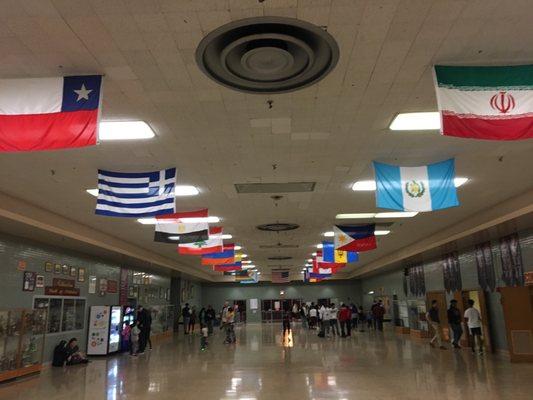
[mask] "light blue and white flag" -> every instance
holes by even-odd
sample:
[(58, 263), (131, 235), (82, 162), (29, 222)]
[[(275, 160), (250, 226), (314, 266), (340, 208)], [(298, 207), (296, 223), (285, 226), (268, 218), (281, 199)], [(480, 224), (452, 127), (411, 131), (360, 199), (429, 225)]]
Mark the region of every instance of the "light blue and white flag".
[(459, 204), (454, 183), (455, 173), (454, 158), (441, 162), (419, 167), (403, 167), (373, 162), (376, 182), (376, 199), (377, 207), (382, 208), (405, 211), (429, 211), (458, 206)]
[(122, 217), (147, 217), (171, 213), (175, 213), (175, 199), (174, 195), (176, 180), (176, 168), (171, 168), (165, 170), (141, 173), (127, 173), (98, 170), (98, 193), (96, 209), (95, 213), (99, 215)]

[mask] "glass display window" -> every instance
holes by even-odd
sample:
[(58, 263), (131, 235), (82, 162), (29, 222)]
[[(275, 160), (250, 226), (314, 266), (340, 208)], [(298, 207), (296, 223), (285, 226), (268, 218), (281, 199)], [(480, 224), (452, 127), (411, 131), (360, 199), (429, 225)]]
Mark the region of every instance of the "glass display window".
[(48, 333), (55, 333), (82, 330), (85, 325), (85, 314), (86, 300), (79, 298), (68, 298), (46, 297), (36, 297), (34, 300), (34, 309), (41, 309), (46, 310), (47, 319), (46, 323)]

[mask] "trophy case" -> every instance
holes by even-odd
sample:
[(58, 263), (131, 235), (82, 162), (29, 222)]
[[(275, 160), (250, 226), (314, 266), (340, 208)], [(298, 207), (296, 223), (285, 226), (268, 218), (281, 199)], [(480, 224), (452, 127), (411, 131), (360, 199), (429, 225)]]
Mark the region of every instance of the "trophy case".
[(33, 310), (19, 309), (14, 309), (6, 310), (0, 310), (0, 382), (40, 371), (42, 367), (43, 356), (46, 327), (46, 310), (40, 309)]

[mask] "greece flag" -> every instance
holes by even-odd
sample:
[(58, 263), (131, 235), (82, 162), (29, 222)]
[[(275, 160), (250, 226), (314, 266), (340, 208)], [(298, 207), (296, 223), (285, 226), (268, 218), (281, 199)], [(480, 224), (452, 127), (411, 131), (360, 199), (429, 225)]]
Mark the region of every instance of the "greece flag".
[(443, 209), (458, 206), (459, 204), (454, 183), (455, 173), (454, 158), (437, 163), (418, 167), (403, 167), (373, 162), (376, 181), (376, 197), (377, 207), (382, 208), (405, 211), (415, 211), (419, 212)]
[(99, 215), (122, 217), (147, 217), (171, 213), (175, 213), (175, 200), (174, 195), (176, 179), (176, 168), (172, 168), (164, 170), (140, 173), (127, 173), (98, 170), (98, 193), (96, 209), (95, 213)]

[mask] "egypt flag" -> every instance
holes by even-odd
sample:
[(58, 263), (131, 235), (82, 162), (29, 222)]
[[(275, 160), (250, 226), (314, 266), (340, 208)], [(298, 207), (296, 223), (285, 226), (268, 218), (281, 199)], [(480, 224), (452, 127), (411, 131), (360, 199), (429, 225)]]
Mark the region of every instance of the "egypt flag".
[(438, 108), (441, 115), (441, 134), (449, 136), (468, 138), (494, 140), (516, 140), (533, 138), (533, 65), (521, 65), (519, 66), (485, 66), (481, 67), (467, 66), (435, 66), (435, 80)]
[(209, 236), (207, 240), (202, 240), (191, 243), (179, 244), (178, 249), (179, 254), (186, 255), (200, 255), (204, 254), (222, 252), (223, 250), (222, 227), (209, 227)]
[(50, 150), (68, 148), (73, 148), (96, 145), (97, 141), (98, 122), (101, 99), (101, 91), (102, 77), (97, 74), (87, 76), (74, 76), (50, 78), (10, 79), (0, 79), (0, 151), (7, 152)]
[(361, 252), (375, 249), (377, 245), (375, 234), (375, 224), (370, 224), (366, 225), (338, 225), (334, 226), (334, 241), (336, 250)]
[(208, 209), (204, 209), (196, 211), (168, 214), (156, 216), (156, 224), (154, 236), (154, 241), (158, 242), (178, 244), (189, 243), (193, 243), (209, 239), (209, 230), (208, 223), (203, 221), (208, 215)]

